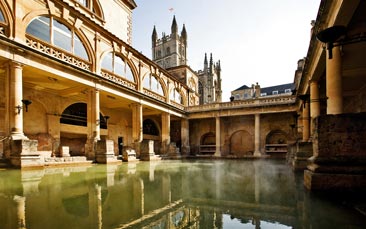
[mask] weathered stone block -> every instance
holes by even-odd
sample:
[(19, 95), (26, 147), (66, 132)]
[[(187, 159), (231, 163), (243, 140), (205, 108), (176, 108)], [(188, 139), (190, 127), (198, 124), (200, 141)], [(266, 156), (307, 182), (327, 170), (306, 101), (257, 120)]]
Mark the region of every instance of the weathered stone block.
[(314, 124), (315, 128), (314, 136), (314, 155), (311, 159), (311, 164), (309, 164), (304, 174), (305, 188), (316, 190), (332, 190), (359, 189), (366, 190), (366, 113), (358, 113), (356, 114), (326, 115), (317, 117)]
[(114, 155), (114, 144), (113, 140), (101, 140), (96, 142), (96, 162), (105, 164), (107, 163), (116, 162), (117, 160)]

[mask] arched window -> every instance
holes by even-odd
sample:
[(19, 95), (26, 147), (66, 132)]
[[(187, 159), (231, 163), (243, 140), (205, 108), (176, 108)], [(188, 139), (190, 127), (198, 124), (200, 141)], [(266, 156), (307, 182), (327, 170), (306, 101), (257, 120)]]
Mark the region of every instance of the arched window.
[(151, 74), (149, 76), (144, 78), (143, 84), (144, 88), (145, 88), (154, 92), (160, 95), (164, 96), (164, 91), (163, 93), (162, 87), (159, 81)]
[(31, 35), (42, 40), (52, 44), (55, 46), (63, 49), (85, 60), (89, 60), (87, 52), (83, 44), (77, 34), (62, 23), (51, 17), (39, 16), (32, 20), (32, 22), (27, 26), (26, 33)]
[(5, 35), (6, 27), (6, 23), (5, 18), (2, 11), (1, 10), (0, 8), (0, 34)]
[(129, 65), (120, 57), (111, 52), (104, 56), (101, 64), (102, 68), (110, 72), (125, 78), (130, 81), (135, 82), (132, 72)]
[(143, 121), (143, 134), (158, 136), (159, 136), (159, 131), (155, 123), (150, 119), (147, 119)]
[(81, 5), (86, 8), (90, 11), (94, 13), (96, 15), (101, 18), (103, 18), (103, 16), (101, 8), (99, 2), (95, 0), (74, 0), (77, 2)]
[[(87, 104), (85, 103), (76, 103), (67, 107), (63, 112), (61, 116), (60, 123), (65, 124), (80, 126), (87, 126)], [(100, 124), (100, 128), (105, 129), (107, 129), (107, 122), (105, 117), (100, 113), (99, 116)]]
[(170, 100), (174, 101), (174, 102), (182, 104), (183, 103), (181, 95), (176, 88), (175, 89), (171, 91), (170, 98)]

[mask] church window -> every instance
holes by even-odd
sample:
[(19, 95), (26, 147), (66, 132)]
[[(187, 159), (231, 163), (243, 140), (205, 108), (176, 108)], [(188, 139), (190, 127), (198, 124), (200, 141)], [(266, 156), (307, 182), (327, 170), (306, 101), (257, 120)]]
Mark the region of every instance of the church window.
[(151, 74), (149, 76), (144, 78), (143, 84), (144, 88), (148, 89), (149, 90), (154, 92), (163, 96), (164, 94), (162, 87), (160, 83), (157, 79), (156, 77)]
[(174, 102), (182, 104), (183, 103), (181, 95), (176, 88), (175, 89), (171, 91), (170, 98), (170, 100), (174, 101)]
[(28, 26), (26, 30), (27, 34), (29, 34), (35, 37), (52, 44), (55, 46), (65, 50), (85, 60), (88, 60), (88, 55), (86, 50), (81, 40), (75, 32), (75, 31), (69, 29), (67, 26), (51, 17), (39, 16), (32, 20), (32, 21)]
[(106, 54), (103, 59), (101, 64), (102, 68), (108, 71), (125, 78), (130, 81), (134, 82), (135, 81), (130, 67), (129, 66), (120, 56), (113, 54), (115, 53), (109, 52), (111, 53)]
[(167, 47), (166, 52), (167, 55), (171, 54), (170, 53), (170, 47)]

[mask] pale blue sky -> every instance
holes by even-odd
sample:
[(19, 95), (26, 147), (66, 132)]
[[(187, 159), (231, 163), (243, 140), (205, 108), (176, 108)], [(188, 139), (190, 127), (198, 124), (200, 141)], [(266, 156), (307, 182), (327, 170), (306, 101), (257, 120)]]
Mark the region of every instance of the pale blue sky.
[(133, 47), (151, 59), (151, 36), (154, 24), (160, 39), (162, 33), (170, 34), (171, 22), (175, 14), (179, 31), (181, 31), (184, 22), (188, 36), (188, 65), (194, 70), (199, 70), (203, 68), (204, 53), (213, 54), (214, 61), (221, 60), (223, 101), (229, 101), (230, 92), (245, 84), (249, 86), (257, 82), (263, 87), (293, 82), (294, 75), (298, 60), (306, 56), (310, 38), (311, 20), (315, 20), (319, 6), (321, 0), (191, 0), (134, 0), (138, 6), (133, 12)]

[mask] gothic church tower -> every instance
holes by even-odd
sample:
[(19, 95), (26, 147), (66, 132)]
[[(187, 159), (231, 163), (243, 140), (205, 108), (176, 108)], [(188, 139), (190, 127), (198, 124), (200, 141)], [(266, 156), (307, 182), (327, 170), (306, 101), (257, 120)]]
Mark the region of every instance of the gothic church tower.
[(221, 67), (220, 60), (216, 63), (213, 62), (212, 54), (210, 54), (210, 59), (209, 64), (207, 58), (207, 54), (205, 54), (204, 61), (204, 66), (203, 70), (198, 71), (199, 84), (200, 104), (205, 104), (222, 102), (221, 78)]
[(187, 57), (186, 53), (187, 49), (187, 34), (184, 23), (183, 28), (179, 36), (178, 28), (175, 16), (174, 15), (171, 27), (171, 34), (166, 36), (164, 32), (159, 40), (156, 30), (154, 25), (152, 36), (152, 60), (162, 67), (166, 69), (174, 67), (183, 65), (187, 65)]

